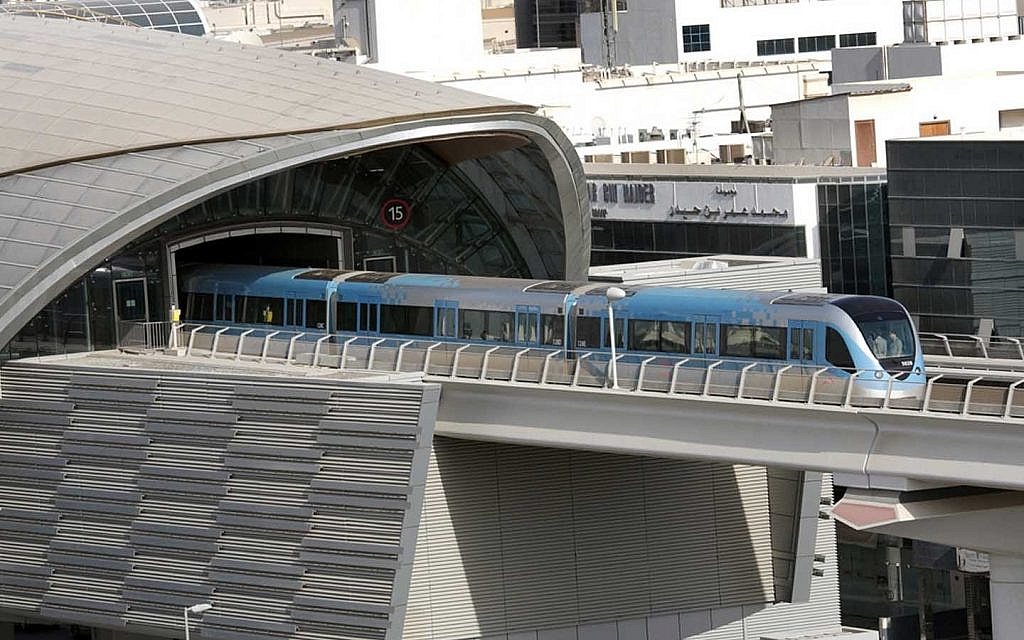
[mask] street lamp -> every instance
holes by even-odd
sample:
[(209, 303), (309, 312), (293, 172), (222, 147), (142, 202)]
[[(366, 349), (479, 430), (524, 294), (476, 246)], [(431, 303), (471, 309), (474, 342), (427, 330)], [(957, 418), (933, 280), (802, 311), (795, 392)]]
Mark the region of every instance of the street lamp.
[(189, 614), (200, 614), (212, 608), (213, 605), (209, 603), (200, 603), (184, 608), (185, 640), (190, 640), (190, 631)]
[(608, 305), (608, 314), (609, 332), (611, 343), (611, 355), (610, 368), (612, 380), (611, 389), (619, 389), (617, 375), (616, 352), (616, 343), (614, 317), (613, 312), (612, 303), (623, 299), (626, 295), (625, 291), (617, 287), (609, 287), (606, 292), (606, 296)]

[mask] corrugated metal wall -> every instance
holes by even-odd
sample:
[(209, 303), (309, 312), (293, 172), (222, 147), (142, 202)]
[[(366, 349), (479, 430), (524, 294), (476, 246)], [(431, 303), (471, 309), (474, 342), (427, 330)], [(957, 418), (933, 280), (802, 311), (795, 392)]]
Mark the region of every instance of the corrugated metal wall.
[(535, 448), (434, 438), (404, 636), (408, 640), (443, 640), (497, 636), (546, 629), (546, 637), (635, 637), (633, 626), (618, 632), (625, 619), (646, 628), (645, 617), (699, 609), (708, 611), (750, 604), (760, 607), (774, 600), (767, 475), (762, 467), (622, 456), (588, 452)]
[(0, 372), (0, 610), (138, 631), (181, 630), (181, 607), (205, 601), (215, 605), (196, 624), (205, 638), (332, 638), (388, 640), (399, 637), (439, 389), (432, 385), (402, 384), (371, 385), (319, 379), (147, 371), (14, 362)]

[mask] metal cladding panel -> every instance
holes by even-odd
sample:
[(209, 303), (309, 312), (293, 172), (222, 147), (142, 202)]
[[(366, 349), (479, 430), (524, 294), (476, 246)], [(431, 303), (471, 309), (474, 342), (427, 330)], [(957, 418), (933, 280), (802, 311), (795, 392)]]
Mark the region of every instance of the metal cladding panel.
[(576, 637), (576, 632), (604, 634), (614, 628), (619, 638), (636, 638), (634, 627), (646, 629), (646, 618), (683, 611), (766, 606), (774, 599), (766, 472), (764, 468), (472, 442), (435, 437), (403, 637), (413, 640), (502, 637), (541, 632), (542, 637)]
[(208, 600), (215, 606), (196, 625), (206, 638), (332, 638), (389, 640), (398, 637), (414, 550), (422, 488), (436, 409), (437, 387), (412, 384), (376, 386), (319, 379), (143, 371), (18, 361), (0, 371), (0, 575), (0, 611), (34, 613), (62, 620), (147, 631), (179, 628), (181, 607)]

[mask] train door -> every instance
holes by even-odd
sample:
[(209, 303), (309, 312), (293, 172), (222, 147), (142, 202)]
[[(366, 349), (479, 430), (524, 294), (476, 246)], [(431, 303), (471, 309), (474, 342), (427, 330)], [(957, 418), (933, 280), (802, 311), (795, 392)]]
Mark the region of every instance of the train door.
[(434, 337), (451, 339), (460, 337), (457, 321), (457, 317), (458, 305), (457, 301), (445, 300), (439, 300), (434, 302)]
[(298, 298), (296, 292), (285, 292), (285, 297), (284, 322), (285, 326), (295, 328), (300, 328), (304, 326), (304, 316), (303, 301)]
[(694, 329), (693, 352), (696, 356), (708, 361), (717, 360), (720, 352), (719, 341), (719, 316), (699, 315), (693, 319)]
[(375, 334), (379, 333), (379, 302), (357, 302), (358, 318), (358, 331), (365, 333)]
[(789, 338), (789, 348), (788, 357), (791, 363), (805, 365), (812, 365), (815, 361), (815, 322), (796, 320), (792, 320), (788, 322)]
[(533, 306), (517, 305), (515, 313), (515, 322), (516, 329), (515, 342), (520, 345), (539, 345), (540, 339), (540, 310), (539, 306)]

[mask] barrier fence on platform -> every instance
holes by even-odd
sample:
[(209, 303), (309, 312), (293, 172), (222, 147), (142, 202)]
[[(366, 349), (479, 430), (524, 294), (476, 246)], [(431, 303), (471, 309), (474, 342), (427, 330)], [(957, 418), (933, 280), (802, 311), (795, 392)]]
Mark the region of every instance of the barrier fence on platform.
[(345, 370), (390, 373), (421, 373), (431, 377), (459, 380), (526, 383), (557, 387), (608, 389), (617, 381), (620, 391), (722, 397), (771, 402), (878, 408), (1024, 419), (1024, 380), (1009, 375), (961, 376), (938, 375), (921, 384), (902, 382), (872, 370), (849, 373), (833, 367), (657, 355), (620, 354), (613, 368), (608, 352), (574, 351), (495, 344), (440, 342), (428, 339), (403, 339), (181, 323), (173, 332), (170, 323), (140, 323), (125, 332), (125, 348), (134, 345), (157, 349), (173, 345), (189, 356)]
[(924, 355), (969, 358), (1020, 360), (1024, 361), (1024, 339), (1020, 338), (1001, 336), (991, 336), (985, 337), (966, 334), (947, 334), (927, 332), (923, 332), (919, 334)]

